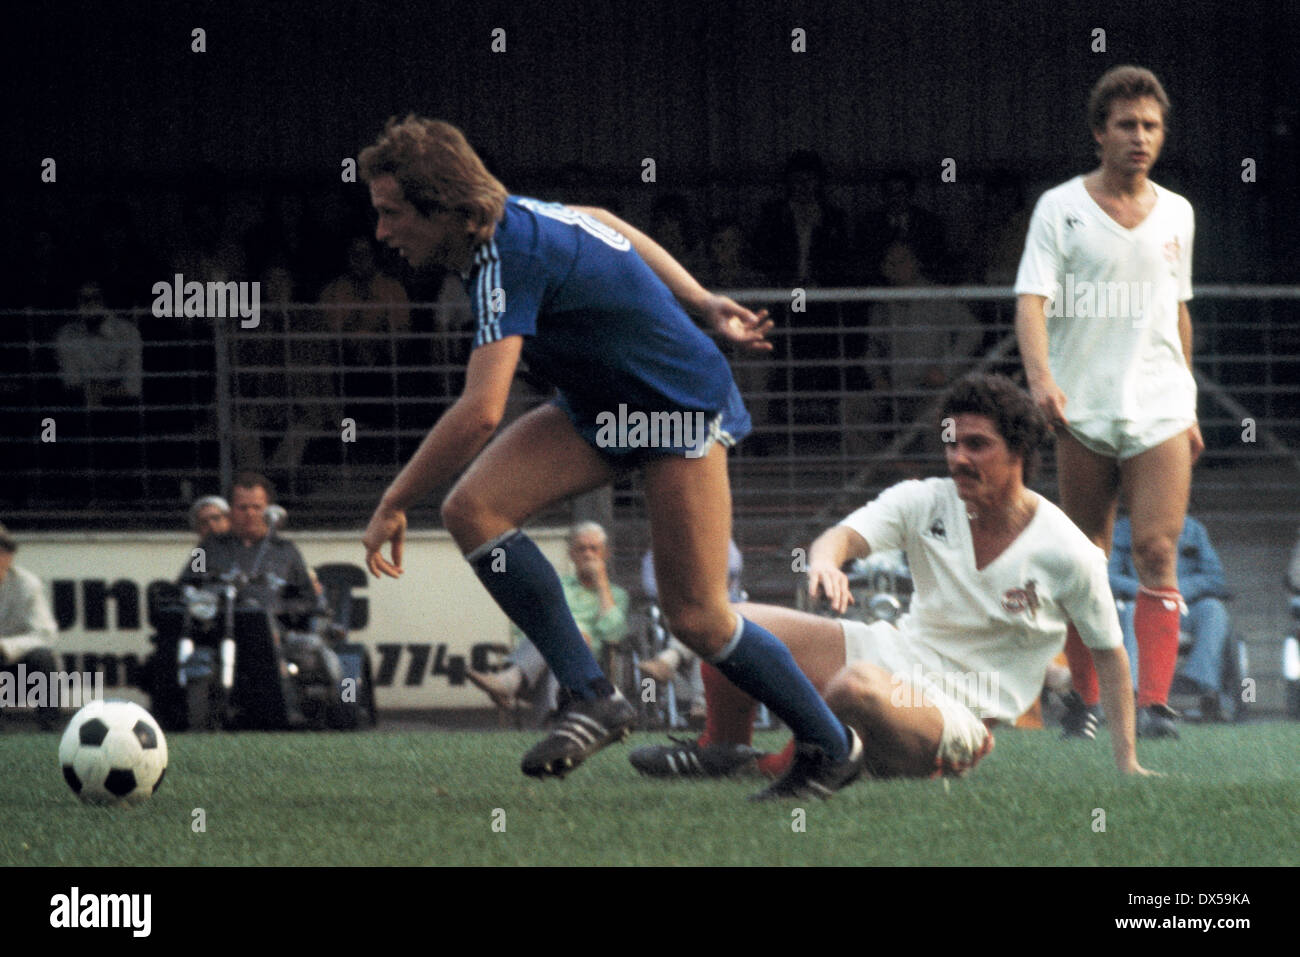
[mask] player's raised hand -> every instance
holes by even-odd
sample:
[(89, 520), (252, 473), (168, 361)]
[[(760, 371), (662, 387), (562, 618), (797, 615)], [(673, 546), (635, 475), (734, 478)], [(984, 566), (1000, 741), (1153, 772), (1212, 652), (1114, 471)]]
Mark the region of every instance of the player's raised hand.
[(729, 341), (751, 351), (771, 351), (774, 345), (764, 337), (774, 327), (774, 321), (769, 318), (767, 310), (763, 309), (755, 313), (724, 296), (714, 294), (710, 296), (703, 313), (706, 322), (720, 335)]
[(1046, 418), (1049, 426), (1054, 429), (1059, 425), (1068, 425), (1068, 420), (1065, 414), (1066, 396), (1053, 380), (1049, 379), (1045, 382), (1036, 384), (1030, 383), (1029, 390), (1032, 398)]
[(825, 597), (833, 611), (838, 614), (843, 614), (849, 605), (855, 603), (850, 587), (848, 577), (839, 567), (830, 564), (812, 563), (807, 570), (809, 596), (814, 602), (820, 597)]
[[(391, 508), (381, 503), (372, 516), (362, 539), (366, 550), (366, 564), (373, 576), (378, 577), (382, 574), (398, 579), (402, 573), (402, 558), (407, 521), (404, 511)], [(383, 546), (391, 542), (391, 562), (386, 560), (382, 553)]]

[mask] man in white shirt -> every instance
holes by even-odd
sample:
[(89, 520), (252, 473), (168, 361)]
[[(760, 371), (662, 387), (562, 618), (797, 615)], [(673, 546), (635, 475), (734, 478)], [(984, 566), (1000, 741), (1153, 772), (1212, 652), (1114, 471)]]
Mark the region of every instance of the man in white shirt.
[[(1196, 416), (1196, 387), (1191, 368), (1191, 259), (1194, 224), (1190, 203), (1147, 178), (1163, 144), (1169, 101), (1156, 76), (1142, 68), (1121, 65), (1105, 73), (1091, 92), (1089, 120), (1100, 158), (1099, 168), (1044, 193), (1034, 210), (1017, 279), (1017, 332), (1030, 392), (1056, 432), (1059, 491), (1062, 509), (1096, 545), (1109, 552), (1119, 495), (1126, 497), (1132, 518), (1134, 558), (1141, 586), (1135, 613), (1139, 660), (1139, 733), (1156, 737), (1178, 737), (1167, 698), (1176, 662), (1181, 601), (1176, 574), (1177, 543), (1186, 513), (1192, 465), (1204, 447)], [(1066, 719), (1066, 736), (1094, 737), (1098, 675), (1073, 628), (1065, 645), (1075, 690)]]
[[(40, 579), (34, 574), (14, 564), (17, 542), (0, 523), (0, 670), (19, 675), (18, 666), (24, 666), (26, 675), (41, 672), (51, 679), (56, 669), (55, 657), (49, 646), (57, 635), (57, 626), (46, 599)], [(36, 709), (37, 719), (43, 729), (52, 729), (57, 722), (59, 713), (55, 706), (41, 706)]]
[[(960, 380), (947, 395), (941, 413), (949, 478), (901, 482), (818, 537), (808, 553), (809, 596), (826, 598), (835, 612), (843, 614), (853, 600), (843, 565), (876, 551), (903, 548), (916, 586), (911, 608), (896, 624), (831, 619), (772, 606), (744, 605), (737, 609), (779, 637), (837, 715), (858, 731), (867, 749), (868, 769), (877, 776), (961, 775), (993, 749), (990, 725), (1013, 722), (1039, 696), (1047, 666), (1063, 645), (1068, 621), (1073, 621), (1097, 665), (1117, 767), (1125, 774), (1148, 774), (1137, 762), (1134, 744), (1134, 709), (1126, 653), (1108, 580), (1106, 558), (1059, 509), (1023, 484), (1047, 427), (1032, 398), (1003, 376), (973, 375)], [(646, 774), (710, 776), (715, 748), (746, 746), (745, 728), (735, 722), (696, 748), (696, 762), (677, 752), (656, 771), (647, 748), (634, 752), (633, 765)], [(710, 714), (751, 716), (741, 692), (730, 686), (709, 688)], [(797, 747), (784, 759), (790, 775), (806, 757)], [(759, 761), (759, 768), (770, 774), (782, 768)]]

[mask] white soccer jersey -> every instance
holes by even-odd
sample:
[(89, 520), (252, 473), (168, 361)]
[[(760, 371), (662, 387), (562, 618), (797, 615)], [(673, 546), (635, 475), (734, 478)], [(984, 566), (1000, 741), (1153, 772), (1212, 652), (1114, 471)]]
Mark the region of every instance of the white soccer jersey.
[(1015, 285), (1015, 293), (1045, 295), (1050, 371), (1067, 399), (1065, 413), (1072, 426), (1120, 420), (1142, 422), (1164, 419), (1195, 419), (1196, 386), (1185, 360), (1178, 331), (1178, 303), (1192, 299), (1191, 270), (1194, 217), (1188, 200), (1151, 182), (1158, 198), (1148, 216), (1134, 229), (1125, 229), (1103, 210), (1087, 192), (1082, 175), (1043, 194), (1033, 213)]
[(874, 552), (902, 547), (907, 556), (915, 587), (910, 611), (898, 621), (898, 629), (925, 660), (916, 663), (927, 672), (961, 675), (978, 674), (983, 689), (997, 684), (992, 700), (971, 700), (972, 695), (956, 694), (979, 718), (1013, 722), (1039, 697), (1047, 665), (1063, 647), (1068, 621), (1073, 621), (1086, 645), (1103, 650), (1121, 646), (1122, 635), (1107, 575), (1107, 558), (1060, 509), (1039, 495), (1035, 516), (1009, 547), (985, 568), (977, 571), (967, 509), (951, 479), (936, 478), (897, 484), (840, 522), (862, 535)]

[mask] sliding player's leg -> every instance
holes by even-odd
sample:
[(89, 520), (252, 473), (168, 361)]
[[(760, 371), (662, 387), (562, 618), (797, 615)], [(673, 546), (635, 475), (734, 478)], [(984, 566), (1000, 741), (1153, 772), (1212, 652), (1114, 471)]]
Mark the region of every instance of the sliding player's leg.
[(702, 456), (693, 458), (669, 456), (652, 459), (645, 467), (645, 491), (661, 605), (674, 636), (713, 664), (731, 682), (766, 705), (789, 726), (809, 754), (804, 770), (828, 784), (815, 792), (834, 790), (856, 777), (861, 748), (823, 702), (813, 685), (798, 669), (789, 651), (768, 631), (732, 611), (727, 596), (728, 545), (731, 528), (731, 500), (724, 447), (718, 445)]
[[(825, 685), (846, 665), (843, 633), (836, 620), (778, 606), (745, 602), (733, 605), (733, 610), (747, 620), (772, 633), (789, 649), (798, 667), (808, 678), (819, 693), (824, 693)], [(706, 742), (717, 741), (749, 745), (752, 740), (752, 724), (757, 702), (719, 674), (720, 680), (710, 681), (706, 687), (706, 700), (713, 723), (704, 736)]]
[[(702, 663), (707, 714), (705, 730), (697, 740), (672, 739), (671, 743), (648, 745), (635, 749), (628, 758), (640, 773), (658, 777), (721, 777), (756, 771), (773, 778), (782, 776), (791, 766), (795, 750), (793, 741), (780, 753), (766, 754), (752, 748), (753, 723), (758, 703), (708, 663)], [(795, 662), (819, 692), (845, 666), (845, 644), (842, 630), (836, 620), (770, 605), (744, 603), (731, 606), (742, 618), (772, 633), (790, 650)]]
[(855, 661), (847, 666), (827, 684), (826, 698), (833, 710), (860, 733), (865, 745), (868, 771), (876, 777), (920, 777), (964, 774), (993, 748), (993, 736), (969, 710), (940, 691), (918, 688), (906, 678), (868, 661)]
[[(1058, 429), (1056, 435), (1059, 492), (1061, 508), (1093, 542), (1109, 554), (1118, 501), (1119, 469), (1117, 461), (1084, 445), (1066, 429)], [(1101, 695), (1091, 656), (1072, 623), (1067, 630), (1065, 652), (1070, 669), (1074, 693), (1067, 701), (1067, 710), (1063, 723), (1066, 737), (1094, 738), (1097, 724), (1096, 712)]]

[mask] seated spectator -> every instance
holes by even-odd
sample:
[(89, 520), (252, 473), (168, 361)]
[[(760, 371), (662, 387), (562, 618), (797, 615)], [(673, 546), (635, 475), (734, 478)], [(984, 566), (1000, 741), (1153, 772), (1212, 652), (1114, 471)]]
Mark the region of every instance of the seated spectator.
[(991, 286), (1014, 286), (1033, 208), (1026, 195), (1023, 181), (1010, 171), (997, 171), (989, 178), (981, 207), (988, 219), (980, 231), (984, 238), (976, 250), (973, 280)]
[[(596, 522), (583, 522), (573, 527), (568, 536), (568, 555), (575, 572), (561, 577), (567, 605), (585, 640), (599, 661), (606, 645), (620, 642), (625, 635), (629, 597), (625, 588), (609, 583), (607, 567), (609, 556), (607, 534)], [(528, 698), (547, 712), (555, 710), (558, 686), (540, 653), (515, 625), (510, 630), (517, 646), (511, 664), (498, 673), (468, 669), (467, 676), (472, 683), (486, 693), (500, 709), (509, 710), (517, 709), (520, 698)]]
[(294, 477), (315, 434), (337, 429), (340, 420), (334, 371), (330, 369), (334, 344), (326, 337), (333, 334), (315, 309), (295, 308), (295, 282), (284, 263), (274, 260), (261, 275), (262, 304), (260, 324), (254, 329), (233, 329), (234, 417), (239, 427), (234, 437), (235, 457), (248, 468), (255, 470), (265, 468)]
[(80, 396), (88, 406), (95, 407), (139, 400), (142, 392), (142, 346), (139, 331), (132, 320), (109, 311), (105, 306), (103, 292), (98, 282), (88, 280), (81, 285), (78, 298), (78, 314), (59, 329), (56, 340), (60, 376), (65, 389)]
[(655, 241), (661, 246), (689, 272), (697, 276), (703, 271), (704, 259), (696, 239), (696, 231), (693, 221), (689, 200), (680, 193), (672, 193), (656, 199), (651, 208), (649, 234), (655, 237)]
[(189, 514), (191, 527), (197, 535), (199, 542), (212, 535), (224, 535), (230, 532), (230, 506), (224, 498), (216, 495), (209, 495), (197, 499), (191, 506)]
[(707, 240), (706, 263), (698, 278), (708, 287), (726, 290), (759, 287), (765, 285), (765, 276), (751, 264), (747, 250), (746, 237), (738, 221), (731, 218), (718, 218), (710, 224)]
[[(1180, 619), (1180, 629), (1191, 637), (1194, 643), (1179, 669), (1181, 676), (1194, 684), (1202, 699), (1202, 712), (1208, 718), (1218, 717), (1226, 710), (1222, 699), (1224, 651), (1231, 632), (1230, 618), (1223, 600), (1227, 595), (1222, 565), (1203, 525), (1189, 516), (1185, 520), (1178, 544), (1177, 570), (1179, 589), (1186, 606)], [(1132, 555), (1132, 534), (1129, 516), (1120, 516), (1115, 524), (1109, 571), (1111, 589), (1117, 601), (1123, 602), (1120, 619), (1136, 688), (1138, 665), (1137, 644), (1133, 625), (1135, 600), (1140, 586)], [(1139, 716), (1138, 733), (1143, 736), (1144, 732), (1144, 708)]]
[[(59, 444), (67, 446), (61, 462), (63, 469), (79, 471), (80, 496), (117, 502), (139, 498), (144, 468), (142, 435), (143, 343), (135, 319), (108, 310), (100, 282), (92, 280), (81, 283), (78, 296), (78, 313), (58, 330), (55, 345), (60, 377), (66, 401), (83, 409), (65, 422), (73, 428), (62, 430)], [(84, 475), (91, 477), (89, 497), (84, 487)]]
[[(895, 391), (922, 389), (937, 393), (966, 372), (974, 349), (983, 335), (970, 311), (963, 303), (949, 299), (890, 300), (873, 306), (871, 324), (885, 342), (890, 364), (890, 383)], [(889, 286), (899, 288), (933, 288), (936, 284), (924, 271), (919, 255), (911, 244), (896, 240), (887, 247), (881, 265), (881, 273)], [(909, 408), (908, 420), (916, 409)]]
[(357, 237), (348, 246), (346, 271), (323, 288), (318, 301), (325, 309), (324, 326), (341, 338), (342, 392), (345, 402), (345, 414), (361, 422), (384, 428), (392, 427), (395, 376), (401, 337), (410, 331), (409, 300), (401, 284), (378, 270), (370, 239)]
[[(801, 150), (792, 154), (784, 167), (783, 196), (764, 206), (752, 243), (756, 262), (771, 284), (791, 288), (830, 287), (842, 284), (848, 233), (844, 214), (829, 201), (826, 193), (827, 173), (821, 158), (813, 151)], [(838, 441), (837, 403), (833, 395), (844, 390), (843, 312), (837, 303), (806, 303), (801, 310), (789, 309), (776, 319), (779, 333), (773, 337), (773, 367), (768, 382), (773, 391), (787, 394), (791, 421), (827, 427), (827, 432), (801, 436), (812, 445), (810, 451), (826, 441)], [(769, 416), (760, 410), (760, 422)]]
[[(21, 665), (29, 675), (37, 671), (51, 676), (57, 667), (51, 646), (57, 634), (57, 626), (44, 593), (40, 579), (28, 570), (14, 564), (14, 558), (18, 548), (17, 542), (4, 526), (0, 523), (0, 671), (16, 676)], [(51, 701), (36, 709), (38, 722), (43, 730), (55, 729), (60, 713)]]
[[(887, 300), (871, 304), (868, 335), (851, 339), (854, 344), (861, 340), (862, 356), (867, 359), (863, 388), (853, 388), (842, 402), (847, 446), (852, 454), (875, 451), (887, 436), (880, 433), (863, 435), (858, 426), (889, 420), (904, 429), (912, 424), (935, 395), (970, 369), (973, 353), (982, 340), (982, 330), (966, 305), (949, 299)], [(880, 270), (889, 286), (901, 288), (931, 288), (936, 284), (924, 273), (917, 253), (907, 242), (895, 241), (886, 247)]]
[(758, 266), (774, 284), (784, 286), (836, 286), (842, 281), (843, 259), (847, 237), (847, 230), (843, 213), (829, 202), (825, 190), (828, 175), (819, 154), (808, 150), (798, 150), (789, 157), (783, 171), (783, 196), (763, 206), (752, 244)]
[(894, 242), (905, 242), (913, 249), (922, 269), (928, 274), (946, 282), (951, 279), (951, 263), (943, 224), (939, 217), (915, 202), (916, 177), (907, 171), (898, 169), (888, 174), (882, 182), (883, 206), (869, 213), (859, 224), (857, 234), (858, 261), (867, 269), (861, 279), (871, 285), (877, 284), (883, 277), (878, 268), (884, 261), (887, 248)]

